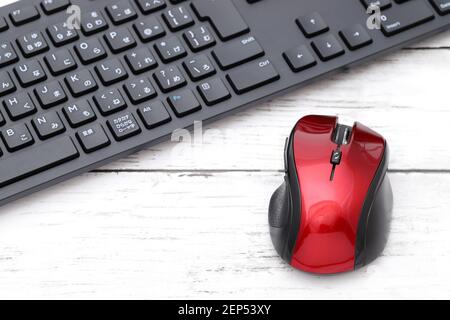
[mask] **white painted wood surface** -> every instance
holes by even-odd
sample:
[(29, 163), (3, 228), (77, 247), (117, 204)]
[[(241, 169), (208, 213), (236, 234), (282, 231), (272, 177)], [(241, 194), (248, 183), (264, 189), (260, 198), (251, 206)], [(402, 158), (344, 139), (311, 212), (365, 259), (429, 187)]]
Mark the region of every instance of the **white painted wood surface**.
[[(450, 143), (450, 103), (448, 97), (450, 62), (450, 35), (446, 33), (369, 64), (355, 68), (301, 90), (208, 126), (201, 144), (187, 145), (168, 142), (103, 168), (6, 206), (0, 209), (0, 298), (159, 298), (276, 298), (299, 299), (324, 298), (450, 298)], [(391, 235), (385, 254), (370, 266), (351, 274), (327, 277), (314, 276), (293, 270), (277, 257), (269, 238), (267, 222), (268, 199), (282, 180), (284, 139), (298, 118), (311, 113), (336, 114), (349, 123), (356, 119), (377, 130), (389, 139), (391, 150), (391, 177), (395, 194), (395, 209)]]

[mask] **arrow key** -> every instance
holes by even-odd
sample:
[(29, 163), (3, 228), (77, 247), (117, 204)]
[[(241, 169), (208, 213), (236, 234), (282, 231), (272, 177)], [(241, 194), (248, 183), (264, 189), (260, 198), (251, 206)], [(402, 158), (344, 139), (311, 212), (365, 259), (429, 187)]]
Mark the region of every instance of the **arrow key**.
[(312, 67), (318, 63), (310, 51), (304, 44), (300, 46), (286, 51), (283, 55), (286, 61), (294, 72), (299, 72)]
[(297, 18), (296, 21), (297, 24), (300, 28), (306, 37), (310, 38), (320, 34), (328, 31), (329, 29), (328, 25), (326, 23), (320, 15), (316, 12), (314, 12), (314, 13)]
[(327, 61), (342, 55), (345, 53), (344, 49), (338, 40), (334, 35), (326, 35), (315, 41), (311, 44), (316, 52), (323, 61)]
[(340, 32), (340, 35), (350, 50), (356, 50), (371, 44), (373, 41), (371, 37), (365, 28), (363, 28), (360, 24), (347, 28)]

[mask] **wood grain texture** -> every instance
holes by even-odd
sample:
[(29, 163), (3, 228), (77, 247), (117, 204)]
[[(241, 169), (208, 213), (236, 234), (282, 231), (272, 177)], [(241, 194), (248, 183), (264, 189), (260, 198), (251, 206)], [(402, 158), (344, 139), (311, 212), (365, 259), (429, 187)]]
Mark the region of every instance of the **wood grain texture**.
[[(47, 190), (0, 208), (0, 298), (63, 298), (107, 298), (148, 299), (197, 298), (294, 299), (335, 298), (350, 299), (375, 298), (450, 298), (450, 243), (448, 239), (450, 232), (450, 149), (449, 145), (450, 111), (448, 92), (450, 64), (450, 34), (445, 33), (368, 64), (353, 68), (293, 93), (210, 125), (193, 144), (167, 142)], [(377, 130), (389, 140), (391, 151), (391, 178), (395, 194), (395, 208), (390, 240), (383, 256), (370, 266), (351, 274), (327, 277), (315, 276), (295, 271), (278, 258), (270, 241), (267, 220), (268, 200), (282, 180), (284, 140), (300, 116), (311, 114), (338, 114), (344, 122), (350, 123), (356, 119)]]
[(0, 219), (0, 298), (198, 298), (295, 298), (299, 299), (324, 298), (450, 298), (448, 270), (450, 263), (450, 215), (446, 214), (450, 205), (450, 174), (391, 173), (391, 178), (395, 195), (395, 211), (390, 240), (384, 255), (368, 267), (351, 274), (321, 277), (294, 271), (277, 257), (269, 238), (267, 223), (267, 209), (269, 196), (282, 180), (282, 173), (261, 172), (187, 173), (91, 173), (5, 207)]

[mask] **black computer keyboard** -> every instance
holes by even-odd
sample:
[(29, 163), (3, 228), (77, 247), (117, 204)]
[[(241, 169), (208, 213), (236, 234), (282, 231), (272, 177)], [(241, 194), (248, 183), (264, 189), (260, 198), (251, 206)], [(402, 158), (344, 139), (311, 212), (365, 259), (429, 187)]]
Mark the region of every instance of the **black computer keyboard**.
[[(196, 121), (210, 121), (308, 83), (319, 77), (446, 29), (450, 26), (450, 0), (338, 0), (119, 0), (26, 0), (2, 7), (0, 14), (0, 205), (130, 154), (169, 137), (175, 129), (189, 127)], [(372, 3), (381, 6), (380, 29), (369, 29), (366, 23), (369, 16), (365, 9)], [(77, 26), (77, 8), (68, 5), (79, 5), (81, 22)]]

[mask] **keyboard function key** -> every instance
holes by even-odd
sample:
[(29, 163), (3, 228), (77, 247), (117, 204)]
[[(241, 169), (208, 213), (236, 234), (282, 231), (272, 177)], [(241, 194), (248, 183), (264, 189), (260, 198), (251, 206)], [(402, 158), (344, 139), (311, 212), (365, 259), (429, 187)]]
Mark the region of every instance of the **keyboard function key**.
[(108, 146), (111, 144), (110, 140), (106, 134), (103, 128), (100, 124), (95, 124), (91, 126), (86, 128), (76, 133), (76, 135), (83, 149), (87, 153), (91, 153)]
[(312, 44), (314, 49), (321, 59), (323, 61), (327, 61), (343, 55), (345, 51), (338, 40), (334, 35), (327, 35), (315, 40)]
[(69, 105), (64, 107), (63, 112), (67, 119), (71, 127), (75, 128), (96, 120), (97, 119), (96, 115), (91, 106), (87, 100), (81, 100)]
[(236, 40), (233, 41), (215, 49), (212, 53), (219, 65), (223, 70), (226, 70), (247, 62), (257, 58), (263, 56), (265, 53), (263, 49), (258, 42), (253, 36), (249, 36), (242, 39)]
[(13, 152), (17, 151), (26, 147), (33, 144), (34, 140), (28, 128), (25, 124), (19, 124), (12, 127), (2, 130), (2, 136), (3, 140), (9, 152)]
[(221, 79), (215, 78), (201, 83), (198, 87), (198, 90), (203, 99), (208, 106), (212, 106), (231, 98), (231, 94)]
[(37, 116), (33, 118), (32, 123), (38, 135), (41, 140), (45, 140), (65, 132), (66, 129), (57, 112), (56, 111), (52, 111), (45, 114)]
[(12, 11), (9, 16), (10, 16), (11, 20), (15, 26), (19, 26), (30, 22), (36, 20), (40, 18), (40, 15), (36, 7), (32, 6), (28, 6), (23, 8)]
[(171, 117), (163, 103), (161, 101), (157, 101), (144, 106), (143, 106), (138, 109), (138, 113), (146, 128), (150, 130), (162, 125), (171, 121)]
[(178, 117), (183, 117), (195, 112), (201, 109), (201, 106), (197, 99), (191, 90), (186, 90), (179, 92), (175, 93), (169, 96), (168, 101), (173, 110)]
[(329, 30), (329, 27), (319, 13), (315, 12), (314, 13), (297, 18), (296, 22), (306, 37), (310, 38), (316, 36)]
[(2, 102), (10, 118), (15, 121), (28, 116), (35, 113), (37, 110), (34, 103), (29, 94), (25, 92), (22, 92), (18, 94), (7, 98)]
[(350, 50), (356, 50), (366, 46), (370, 45), (373, 41), (371, 37), (367, 31), (363, 26), (358, 24), (352, 27), (345, 29), (340, 32), (340, 35)]
[(127, 113), (120, 114), (111, 119), (107, 121), (108, 126), (110, 129), (114, 137), (118, 141), (122, 141), (137, 135), (142, 132), (140, 127), (135, 118), (131, 112), (125, 112)]
[(317, 63), (316, 59), (310, 51), (305, 45), (301, 45), (301, 46), (291, 49), (285, 52), (283, 56), (293, 72), (299, 72), (312, 67), (316, 65)]
[(261, 60), (239, 68), (230, 72), (227, 76), (227, 78), (237, 94), (243, 94), (250, 91), (278, 80), (280, 76), (269, 60)]

